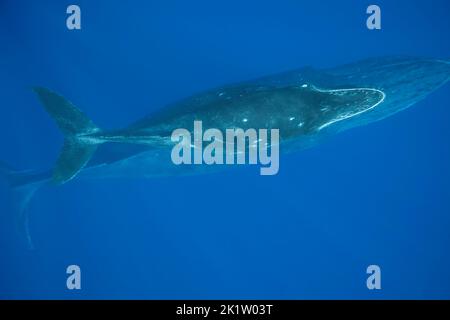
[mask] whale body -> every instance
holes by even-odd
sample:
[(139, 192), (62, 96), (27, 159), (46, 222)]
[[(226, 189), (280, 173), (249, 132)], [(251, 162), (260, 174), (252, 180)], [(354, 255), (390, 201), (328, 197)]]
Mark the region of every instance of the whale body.
[(45, 88), (39, 87), (34, 89), (43, 106), (65, 135), (64, 145), (55, 167), (50, 170), (35, 172), (19, 172), (4, 164), (0, 164), (0, 171), (8, 180), (16, 195), (19, 216), (26, 222), (25, 207), (38, 187), (48, 184), (62, 184), (74, 179), (99, 178), (146, 178), (160, 176), (198, 174), (216, 170), (215, 166), (201, 165), (178, 166), (172, 163), (170, 156), (172, 146), (171, 133), (181, 127), (192, 131), (194, 121), (202, 121), (204, 127), (215, 128), (225, 131), (230, 128), (250, 128), (279, 129), (281, 153), (298, 151), (315, 145), (327, 138), (342, 131), (383, 119), (413, 105), (450, 80), (450, 60), (404, 57), (384, 57), (370, 59), (333, 68), (318, 70), (308, 67), (217, 88), (195, 95), (169, 105), (126, 127), (116, 130), (105, 131), (99, 128), (82, 112), (65, 98)]

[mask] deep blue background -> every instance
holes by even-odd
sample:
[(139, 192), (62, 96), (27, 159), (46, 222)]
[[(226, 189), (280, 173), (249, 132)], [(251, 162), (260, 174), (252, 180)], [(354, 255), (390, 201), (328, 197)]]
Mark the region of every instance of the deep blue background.
[[(414, 107), (385, 120), (343, 133), (315, 148), (282, 158), (279, 176), (261, 177), (257, 168), (237, 168), (223, 173), (193, 177), (147, 180), (75, 181), (60, 188), (47, 188), (38, 193), (30, 205), (31, 230), (37, 249), (27, 252), (15, 231), (5, 182), (0, 182), (0, 298), (407, 298), (450, 298), (450, 125), (450, 95), (448, 84)], [(29, 88), (34, 85), (48, 86), (72, 100), (103, 128), (121, 127), (169, 102), (214, 86), (305, 66), (328, 67), (369, 57), (396, 54), (449, 58), (450, 2), (446, 0), (375, 1), (382, 9), (382, 31), (368, 31), (365, 24), (368, 1), (114, 1), (30, 1), (0, 0), (0, 159), (22, 169), (43, 169), (53, 166), (63, 139)], [(75, 292), (65, 289), (65, 268), (72, 263), (82, 267), (82, 291)], [(66, 7), (74, 2), (82, 7), (82, 31), (68, 31), (65, 25)], [(367, 291), (365, 269), (372, 263), (382, 267), (382, 291)]]

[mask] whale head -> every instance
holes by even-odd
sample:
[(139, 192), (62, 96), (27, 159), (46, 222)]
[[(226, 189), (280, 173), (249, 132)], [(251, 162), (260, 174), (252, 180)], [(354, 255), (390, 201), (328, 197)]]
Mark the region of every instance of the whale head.
[(299, 88), (291, 88), (290, 101), (290, 105), (294, 106), (297, 120), (300, 119), (297, 132), (291, 132), (295, 134), (301, 133), (306, 134), (312, 134), (330, 128), (339, 128), (339, 125), (348, 120), (359, 116), (379, 106), (384, 100), (386, 96), (384, 92), (378, 89), (372, 88), (354, 88), (328, 89), (318, 88), (312, 85), (304, 85)]

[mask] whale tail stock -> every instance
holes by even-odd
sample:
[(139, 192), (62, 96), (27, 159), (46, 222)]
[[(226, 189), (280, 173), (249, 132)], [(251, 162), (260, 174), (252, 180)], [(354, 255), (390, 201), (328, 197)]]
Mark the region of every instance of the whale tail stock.
[(82, 138), (88, 135), (101, 131), (87, 116), (69, 101), (63, 97), (43, 87), (32, 88), (47, 112), (53, 119), (64, 135), (64, 144), (53, 171), (52, 181), (57, 184), (62, 184), (74, 178), (77, 174), (89, 161), (97, 149), (98, 143), (92, 140)]

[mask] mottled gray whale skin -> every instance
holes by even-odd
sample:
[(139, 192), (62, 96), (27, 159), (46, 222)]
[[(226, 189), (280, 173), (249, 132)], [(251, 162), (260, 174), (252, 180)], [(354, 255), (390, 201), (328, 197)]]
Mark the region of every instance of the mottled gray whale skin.
[(193, 129), (194, 120), (202, 120), (204, 128), (217, 128), (223, 130), (230, 128), (280, 129), (280, 152), (296, 151), (315, 145), (325, 138), (351, 128), (383, 119), (413, 105), (450, 80), (450, 62), (446, 60), (404, 57), (386, 57), (366, 60), (334, 68), (319, 70), (305, 68), (214, 89), (193, 96), (172, 104), (125, 128), (112, 131), (102, 131), (69, 101), (45, 88), (35, 88), (36, 93), (47, 111), (51, 115), (65, 135), (64, 146), (54, 170), (36, 173), (26, 173), (14, 171), (6, 165), (0, 165), (0, 173), (6, 175), (20, 202), (18, 208), (22, 213), (34, 190), (49, 182), (64, 183), (72, 179), (132, 177), (136, 178), (204, 173), (224, 166), (192, 165), (173, 165), (169, 154), (174, 143), (169, 139), (173, 130), (179, 128)]
[[(170, 159), (170, 153), (165, 145), (170, 134), (176, 128), (192, 128), (194, 120), (202, 120), (205, 127), (220, 128), (279, 128), (282, 142), (280, 152), (291, 152), (313, 146), (327, 137), (348, 129), (383, 119), (413, 105), (444, 84), (450, 79), (450, 65), (448, 61), (419, 58), (399, 57), (386, 57), (366, 60), (334, 68), (322, 70), (306, 68), (274, 75), (211, 90), (172, 104), (124, 129), (113, 132), (101, 132), (97, 135), (106, 139), (121, 141), (126, 143), (104, 143), (85, 168), (79, 173), (78, 178), (137, 177), (145, 177), (199, 173), (213, 169), (207, 166), (174, 166)], [(134, 145), (141, 139), (152, 141), (150, 145)]]
[[(279, 151), (289, 152), (312, 146), (323, 138), (351, 128), (380, 120), (413, 105), (447, 82), (450, 77), (450, 62), (442, 60), (404, 57), (385, 57), (364, 60), (359, 62), (329, 69), (319, 70), (308, 68), (272, 75), (249, 81), (214, 89), (188, 98), (170, 105), (123, 129), (109, 132), (94, 130), (84, 137), (88, 143), (102, 143), (76, 175), (77, 178), (145, 177), (186, 174), (206, 170), (207, 165), (197, 166), (174, 166), (170, 159), (170, 134), (176, 128), (192, 129), (194, 120), (202, 120), (205, 127), (224, 129), (229, 128), (279, 128), (282, 144)], [(21, 177), (19, 185), (51, 179), (51, 171), (33, 176)], [(46, 99), (46, 95), (54, 93), (42, 88), (37, 90), (43, 103), (49, 103)], [(62, 107), (56, 103), (53, 108)], [(49, 113), (55, 112), (46, 108)]]

